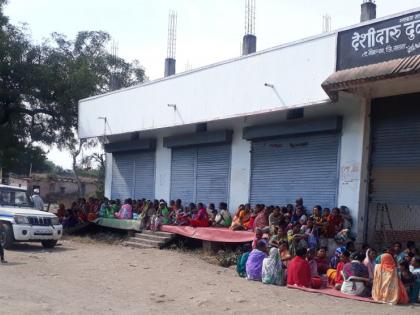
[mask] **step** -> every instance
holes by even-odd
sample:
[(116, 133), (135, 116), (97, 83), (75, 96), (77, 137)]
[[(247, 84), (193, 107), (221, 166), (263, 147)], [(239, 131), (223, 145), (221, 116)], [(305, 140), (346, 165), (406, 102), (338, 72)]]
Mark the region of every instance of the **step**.
[(151, 245), (145, 244), (134, 242), (126, 241), (122, 244), (125, 246), (140, 249), (155, 249), (158, 247)]
[(172, 233), (170, 233), (159, 231), (154, 232), (149, 230), (145, 230), (140, 233), (136, 233), (136, 234), (151, 235), (156, 236), (171, 237), (175, 237), (176, 234)]
[(131, 237), (127, 240), (130, 242), (134, 243), (150, 245), (156, 247), (160, 247), (160, 246), (165, 244), (165, 242), (164, 241), (160, 241), (148, 239), (141, 238), (135, 237)]
[(173, 236), (164, 236), (151, 234), (137, 233), (136, 233), (134, 237), (136, 238), (150, 240), (154, 240), (158, 241), (165, 242), (169, 241), (173, 239)]

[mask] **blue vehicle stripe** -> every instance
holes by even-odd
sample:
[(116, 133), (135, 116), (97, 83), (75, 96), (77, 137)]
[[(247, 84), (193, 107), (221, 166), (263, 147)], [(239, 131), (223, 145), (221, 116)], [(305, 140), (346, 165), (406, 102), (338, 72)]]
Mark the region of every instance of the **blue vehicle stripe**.
[(13, 218), (14, 216), (14, 215), (0, 214), (0, 217)]

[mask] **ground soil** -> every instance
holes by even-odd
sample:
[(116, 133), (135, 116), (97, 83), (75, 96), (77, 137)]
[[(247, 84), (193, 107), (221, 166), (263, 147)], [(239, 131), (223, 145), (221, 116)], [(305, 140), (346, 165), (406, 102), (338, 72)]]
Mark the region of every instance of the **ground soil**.
[(232, 268), (228, 269), (207, 263), (201, 259), (197, 255), (167, 250), (136, 250), (118, 245), (110, 245), (98, 242), (84, 242), (77, 238), (61, 241), (59, 246), (52, 250), (44, 250), (40, 245), (28, 245), (22, 244), (12, 251), (6, 251), (8, 265), (0, 265), (0, 314), (7, 314), (201, 314), (257, 314), (326, 314), (391, 314), (420, 315), (420, 307), (380, 305), (337, 298), (304, 292), (247, 281), (236, 276)]

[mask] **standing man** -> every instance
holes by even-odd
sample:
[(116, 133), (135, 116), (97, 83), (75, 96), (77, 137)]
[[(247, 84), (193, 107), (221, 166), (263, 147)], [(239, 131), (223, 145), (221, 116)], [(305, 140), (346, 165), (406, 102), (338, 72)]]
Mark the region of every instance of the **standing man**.
[[(7, 262), (4, 257), (4, 250), (2, 246), (1, 242), (3, 238), (3, 234), (0, 229), (0, 261), (2, 264), (7, 263)], [(1, 222), (0, 225), (1, 227)]]
[(44, 203), (40, 195), (39, 189), (35, 188), (33, 192), (35, 192), (34, 193), (31, 198), (34, 204), (34, 208), (41, 211), (44, 211)]

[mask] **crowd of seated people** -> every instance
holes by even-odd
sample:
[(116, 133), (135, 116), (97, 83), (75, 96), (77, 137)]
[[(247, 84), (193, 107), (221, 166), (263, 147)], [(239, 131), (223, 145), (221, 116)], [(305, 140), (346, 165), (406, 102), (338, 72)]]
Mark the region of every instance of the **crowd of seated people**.
[(168, 206), (165, 200), (156, 200), (152, 201), (144, 199), (138, 200), (127, 199), (122, 202), (119, 199), (115, 200), (89, 198), (88, 200), (81, 198), (76, 202), (73, 202), (71, 208), (66, 210), (64, 205), (60, 203), (57, 215), (64, 228), (69, 228), (74, 226), (81, 222), (88, 222), (93, 221), (98, 218), (109, 218), (124, 220), (136, 220), (140, 221), (140, 229), (158, 230), (161, 225), (177, 225), (182, 226), (205, 227), (214, 226), (227, 228), (231, 226), (232, 218), (229, 212), (227, 204), (224, 202), (219, 203), (218, 210), (212, 202), (207, 207), (202, 203), (195, 204), (191, 203), (184, 207), (181, 200), (171, 201)]
[[(140, 221), (140, 229), (158, 230), (162, 225), (171, 225), (201, 227), (215, 226), (229, 228), (233, 231), (245, 230), (255, 232), (253, 244), (247, 245), (237, 264), (237, 272), (242, 277), (267, 284), (300, 286), (311, 288), (333, 288), (345, 294), (372, 298), (376, 301), (391, 304), (417, 302), (420, 288), (420, 253), (413, 242), (408, 242), (405, 251), (400, 243), (395, 243), (380, 254), (374, 249), (366, 245), (356, 251), (351, 232), (352, 220), (347, 207), (329, 209), (316, 205), (310, 213), (304, 206), (302, 198), (297, 199), (295, 205), (289, 204), (283, 207), (258, 204), (253, 207), (249, 204), (240, 205), (232, 218), (226, 203), (222, 202), (216, 207), (211, 203), (206, 207), (203, 203), (183, 205), (181, 200), (170, 201), (169, 205), (163, 200), (114, 200), (89, 198), (88, 200), (81, 198), (66, 210), (64, 205), (60, 205), (57, 214), (65, 229), (81, 222), (93, 221), (97, 218), (108, 218)], [(328, 239), (339, 245), (329, 258), (327, 245)]]
[(254, 281), (259, 281), (265, 284), (295, 286), (316, 289), (329, 288), (337, 290), (346, 295), (364, 297), (370, 297), (375, 301), (394, 305), (399, 304), (418, 303), (420, 290), (420, 252), (413, 242), (408, 242), (406, 249), (402, 250), (402, 245), (398, 241), (378, 255), (376, 250), (365, 245), (360, 250), (356, 249), (352, 241), (338, 248), (332, 258), (326, 257), (326, 248), (316, 248), (298, 245), (293, 255), (289, 249), (293, 242), (284, 240), (282, 236), (272, 235), (268, 230), (266, 234), (261, 229), (257, 229), (254, 241), (251, 246), (244, 246), (243, 252), (238, 259), (236, 269), (239, 276)]

